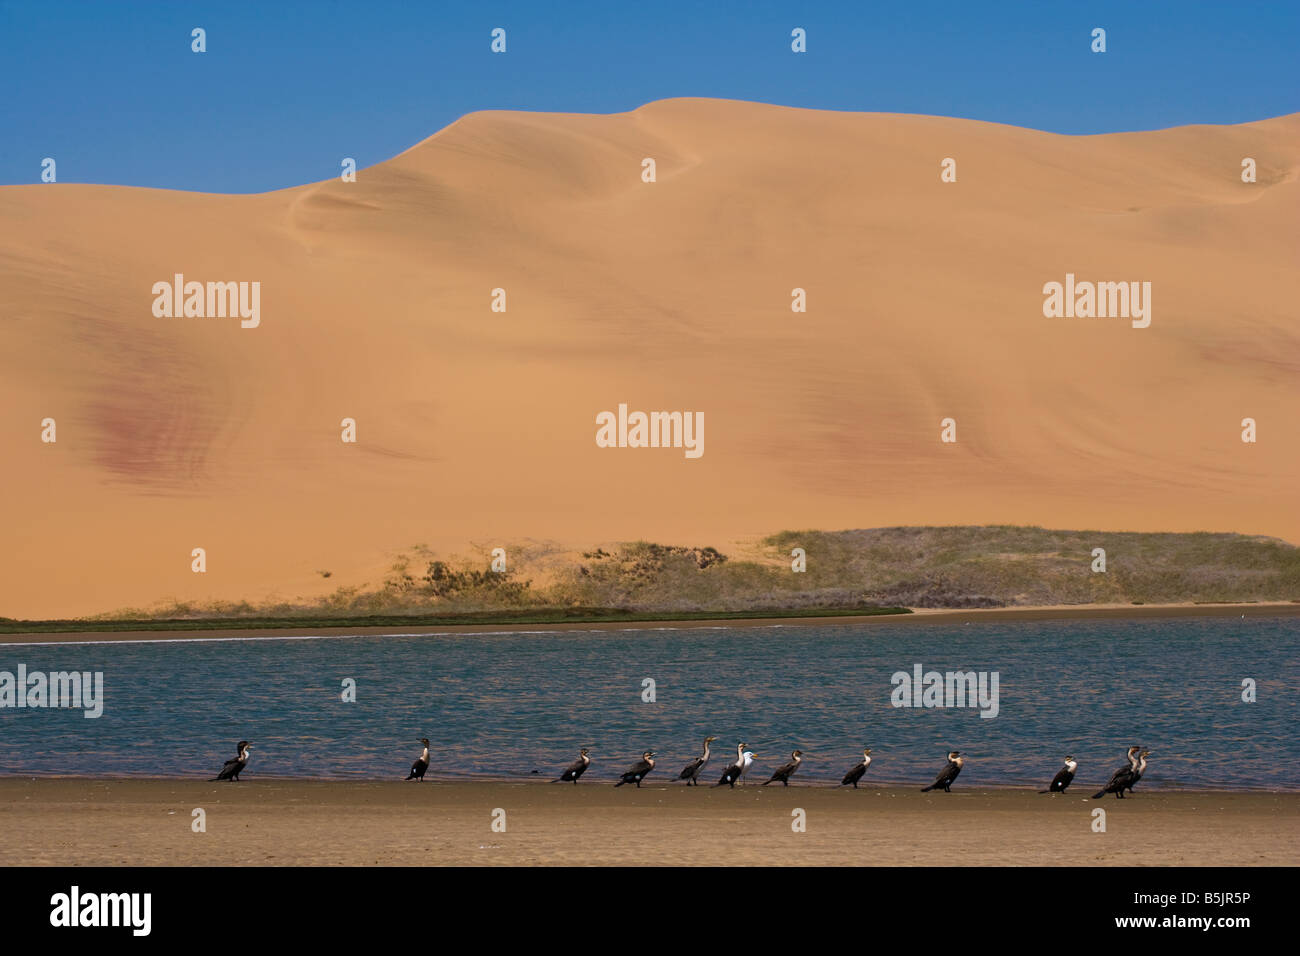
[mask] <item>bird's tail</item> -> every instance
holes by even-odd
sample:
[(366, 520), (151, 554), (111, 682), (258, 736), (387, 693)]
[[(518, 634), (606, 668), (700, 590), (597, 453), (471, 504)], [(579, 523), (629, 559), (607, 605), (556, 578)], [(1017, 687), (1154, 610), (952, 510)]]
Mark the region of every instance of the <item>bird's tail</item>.
[(921, 792), (931, 792), (934, 788), (934, 784), (926, 787), (922, 788)]
[(613, 785), (616, 787), (620, 787), (626, 783), (628, 781), (624, 780), (621, 780)]
[(1103, 789), (1092, 795), (1092, 799), (1100, 799), (1105, 796), (1107, 791), (1104, 787)]

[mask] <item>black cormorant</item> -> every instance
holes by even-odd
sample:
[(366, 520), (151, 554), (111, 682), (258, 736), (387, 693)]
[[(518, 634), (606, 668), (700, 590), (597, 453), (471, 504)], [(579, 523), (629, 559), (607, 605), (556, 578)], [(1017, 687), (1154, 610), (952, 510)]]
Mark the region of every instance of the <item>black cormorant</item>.
[(736, 760), (728, 764), (724, 769), (723, 774), (718, 783), (712, 786), (720, 786), (724, 784), (728, 784), (734, 788), (735, 782), (739, 778), (741, 766), (743, 765), (743, 755), (746, 745), (744, 742), (739, 742), (736, 748), (737, 755)]
[(718, 738), (714, 736), (707, 736), (704, 740), (702, 754), (690, 762), (680, 773), (679, 779), (686, 780), (688, 786), (694, 785), (698, 786), (698, 776), (710, 759), (711, 753), (710, 744)]
[(246, 766), (249, 759), (249, 752), (252, 744), (245, 740), (240, 740), (237, 745), (237, 756), (225, 762), (221, 771), (217, 777), (211, 779), (212, 781), (225, 780), (238, 782), (240, 774)]
[(566, 782), (571, 781), (576, 785), (577, 781), (588, 768), (591, 762), (589, 754), (589, 748), (581, 748), (578, 758), (562, 773), (561, 777), (551, 782)]
[(415, 779), (419, 782), (422, 782), (429, 764), (429, 748), (430, 744), (428, 738), (420, 738), (423, 748), (421, 756), (414, 761), (406, 780)]
[(1131, 746), (1127, 753), (1127, 764), (1114, 772), (1104, 787), (1093, 795), (1093, 799), (1099, 799), (1107, 793), (1116, 793), (1117, 797), (1122, 798), (1124, 789), (1128, 786), (1137, 770), (1138, 761), (1137, 754), (1141, 747), (1137, 746)]
[(863, 776), (871, 764), (872, 759), (870, 755), (872, 752), (870, 748), (866, 748), (863, 752), (863, 759), (846, 773), (842, 780), (841, 785), (852, 785), (855, 789), (858, 788), (858, 782)]
[(648, 773), (652, 771), (655, 765), (655, 751), (645, 751), (641, 760), (622, 775), (620, 781), (614, 785), (618, 787), (630, 783), (634, 783), (638, 789), (641, 782)]
[(1072, 782), (1077, 768), (1077, 762), (1072, 755), (1066, 755), (1062, 769), (1053, 778), (1047, 789), (1038, 792), (1043, 793), (1057, 793), (1064, 792)]
[(737, 782), (742, 782), (745, 774), (753, 763), (756, 754), (743, 748), (747, 745), (743, 744), (738, 744), (738, 754), (737, 761), (728, 765), (718, 783), (714, 784), (714, 787), (726, 785), (734, 789)]
[(1130, 766), (1116, 771), (1108, 782), (1103, 788), (1093, 795), (1093, 799), (1100, 799), (1107, 793), (1115, 793), (1118, 798), (1123, 798), (1125, 789), (1132, 792), (1132, 786), (1138, 782), (1145, 771), (1147, 763), (1146, 759), (1151, 751), (1143, 749), (1138, 756), (1130, 756)]
[(1148, 749), (1144, 749), (1139, 756), (1139, 759), (1134, 763), (1133, 774), (1126, 787), (1129, 793), (1133, 794), (1133, 788), (1142, 777), (1146, 768), (1146, 758), (1153, 752)]
[(922, 793), (941, 788), (946, 793), (950, 792), (950, 787), (963, 768), (965, 759), (958, 751), (948, 753), (948, 762), (933, 784), (922, 789)]
[(788, 780), (799, 768), (802, 761), (803, 752), (797, 749), (792, 752), (790, 761), (784, 764), (776, 770), (768, 780), (764, 782), (763, 787), (775, 781), (780, 781), (784, 786), (788, 786)]

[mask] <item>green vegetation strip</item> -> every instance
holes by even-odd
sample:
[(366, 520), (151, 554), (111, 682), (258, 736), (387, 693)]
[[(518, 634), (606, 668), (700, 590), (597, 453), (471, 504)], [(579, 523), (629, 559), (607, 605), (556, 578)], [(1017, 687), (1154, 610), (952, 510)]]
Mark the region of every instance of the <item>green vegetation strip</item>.
[(0, 633), (24, 633), (235, 630), (240, 629), (290, 629), (400, 627), (437, 627), (475, 625), (514, 625), (562, 623), (643, 622), (856, 616), (868, 616), (912, 613), (907, 608), (866, 606), (837, 608), (760, 608), (741, 611), (649, 612), (618, 609), (584, 608), (543, 609), (519, 613), (497, 613), (487, 612), (437, 616), (383, 615), (348, 617), (278, 617), (24, 621), (0, 618)]

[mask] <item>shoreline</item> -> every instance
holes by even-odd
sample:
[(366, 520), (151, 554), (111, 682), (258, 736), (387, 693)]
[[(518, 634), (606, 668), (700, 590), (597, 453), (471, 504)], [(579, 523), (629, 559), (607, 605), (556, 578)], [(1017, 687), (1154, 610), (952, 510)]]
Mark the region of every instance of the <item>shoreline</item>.
[(200, 628), (122, 631), (102, 630), (0, 633), (0, 644), (21, 645), (206, 640), (290, 639), (320, 637), (530, 633), (748, 627), (784, 627), (877, 624), (904, 622), (941, 624), (957, 621), (976, 623), (1092, 619), (1131, 619), (1185, 617), (1300, 617), (1300, 602), (1263, 602), (1255, 603), (1120, 605), (1071, 605), (966, 609), (909, 609), (910, 613), (813, 615), (773, 617), (696, 618), (523, 623), (475, 623), (427, 625), (375, 625), (351, 627), (345, 624), (316, 627), (233, 627), (228, 625)]
[[(955, 787), (951, 794), (866, 784), (858, 790), (815, 786), (720, 788), (645, 783), (642, 788), (521, 782), (325, 782), (251, 777), (237, 784), (190, 780), (60, 778), (34, 779), (0, 778), (0, 821), (17, 833), (40, 833), (41, 840), (0, 843), (0, 866), (557, 865), (925, 865), (958, 866), (1027, 865), (1296, 865), (1300, 838), (1300, 795), (1296, 793), (1180, 792), (1144, 790), (1127, 799), (1090, 800), (1087, 792), (1040, 794), (1028, 790)], [(1106, 832), (1094, 830), (1097, 808), (1105, 809)]]
[[(17, 781), (41, 782), (58, 781), (88, 785), (119, 783), (134, 783), (163, 785), (217, 783), (204, 777), (148, 773), (96, 775), (0, 771), (0, 791)], [(542, 787), (557, 782), (545, 773), (514, 777), (487, 773), (462, 773), (431, 770), (420, 786), (455, 787), (487, 786), (500, 787)], [(394, 776), (286, 776), (260, 773), (234, 785), (256, 782), (260, 784), (285, 786), (304, 785), (340, 786), (408, 784), (403, 778)], [(1186, 787), (1148, 782), (1152, 788), (1143, 787), (1143, 794), (1185, 794), (1207, 796), (1261, 795), (1300, 796), (1300, 788), (1234, 787), (1219, 785)], [(1039, 794), (1044, 784), (1017, 783), (997, 784), (982, 783), (977, 787), (973, 786), (966, 792)], [(920, 791), (921, 779), (910, 781), (881, 777), (871, 784), (861, 783), (860, 790), (911, 792)], [(845, 788), (832, 778), (812, 778), (804, 776), (787, 788), (771, 787), (765, 788), (807, 791), (837, 791)], [(688, 787), (676, 778), (666, 775), (659, 779), (648, 778), (641, 787), (645, 790), (705, 790), (712, 786)], [(613, 787), (617, 776), (595, 777), (587, 775), (578, 785), (587, 788)], [(1101, 779), (1088, 782), (1075, 781), (1074, 796), (1101, 784)], [(736, 790), (757, 789), (760, 785), (750, 782)]]

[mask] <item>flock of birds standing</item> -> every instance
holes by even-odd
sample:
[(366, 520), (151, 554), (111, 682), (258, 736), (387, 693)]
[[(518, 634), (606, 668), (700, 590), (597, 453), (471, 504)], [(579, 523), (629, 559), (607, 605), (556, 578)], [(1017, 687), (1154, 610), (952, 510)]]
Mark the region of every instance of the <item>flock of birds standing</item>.
[[(1098, 799), (1112, 793), (1122, 800), (1126, 791), (1131, 794), (1145, 772), (1151, 750), (1135, 745), (1128, 748), (1126, 763), (1114, 772), (1107, 783), (1091, 798)], [(757, 756), (743, 741), (736, 745), (736, 759), (728, 764), (713, 787), (742, 785)], [(941, 788), (947, 794), (968, 760), (960, 751), (947, 753), (947, 762), (933, 783), (921, 789), (923, 793)], [(686, 782), (686, 786), (699, 786), (701, 774), (712, 758), (711, 746), (717, 737), (708, 735), (704, 740), (701, 754), (683, 768), (677, 778)], [(639, 789), (642, 781), (656, 768), (656, 751), (644, 751), (640, 760), (620, 775), (615, 787), (633, 784)], [(241, 739), (235, 757), (226, 761), (220, 773), (211, 779), (237, 782), (250, 757), (251, 743)], [(1073, 755), (1067, 755), (1061, 769), (1042, 793), (1064, 793), (1073, 782), (1078, 765)], [(579, 755), (553, 782), (578, 782), (592, 764), (590, 748), (581, 748)], [(785, 787), (802, 765), (804, 752), (795, 748), (789, 761), (778, 767), (762, 785), (779, 782)], [(872, 748), (864, 748), (861, 760), (844, 774), (840, 785), (856, 788), (872, 763)], [(406, 780), (422, 781), (429, 766), (430, 739), (421, 737), (422, 753), (412, 764)]]
[[(1106, 785), (1092, 797), (1097, 800), (1110, 792), (1123, 799), (1125, 791), (1131, 792), (1145, 772), (1150, 751), (1135, 745), (1128, 749), (1126, 764), (1114, 772)], [(743, 781), (757, 754), (749, 750), (743, 741), (736, 746), (736, 759), (727, 765), (714, 787), (726, 785), (733, 788)], [(933, 783), (921, 789), (923, 793), (941, 788), (947, 794), (968, 760), (961, 752), (953, 751), (947, 754), (947, 762)], [(698, 787), (700, 774), (711, 759), (711, 745), (718, 738), (711, 736), (705, 738), (701, 754), (684, 767), (677, 778)], [(621, 775), (616, 787), (631, 783), (639, 788), (642, 780), (656, 767), (656, 752), (646, 750), (640, 760)], [(1078, 764), (1073, 755), (1067, 755), (1062, 768), (1041, 793), (1064, 793), (1073, 781)], [(797, 749), (791, 752), (791, 759), (776, 769), (762, 785), (779, 782), (786, 786), (802, 764), (804, 752)], [(590, 748), (582, 748), (578, 757), (554, 782), (571, 782), (576, 784), (591, 765)], [(843, 775), (840, 786), (851, 786), (856, 789), (872, 762), (872, 748), (864, 748), (862, 758)]]

